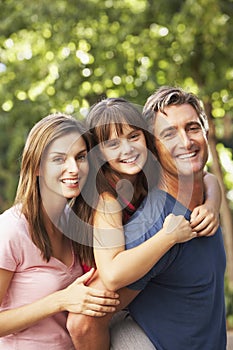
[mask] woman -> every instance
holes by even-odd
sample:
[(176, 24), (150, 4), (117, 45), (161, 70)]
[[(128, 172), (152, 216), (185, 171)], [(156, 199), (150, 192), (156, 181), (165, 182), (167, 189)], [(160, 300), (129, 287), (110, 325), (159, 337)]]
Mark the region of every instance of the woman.
[(80, 195), (85, 186), (89, 170), (89, 165), (87, 155), (90, 145), (89, 137), (80, 123), (70, 116), (59, 114), (46, 116), (33, 127), (27, 139), (23, 153), (19, 183), (14, 205), (0, 216), (1, 233), (0, 238), (0, 336), (0, 349), (7, 350), (21, 349), (28, 350), (41, 350), (42, 345), (49, 349), (64, 350), (73, 349), (73, 345), (66, 328), (66, 322), (67, 312), (80, 313), (90, 316), (99, 317), (115, 310), (114, 305), (118, 305), (117, 294), (90, 288), (85, 285), (94, 273), (93, 269), (82, 277), (83, 271), (74, 248), (74, 244), (69, 238), (69, 228), (66, 224), (69, 211), (66, 201)]

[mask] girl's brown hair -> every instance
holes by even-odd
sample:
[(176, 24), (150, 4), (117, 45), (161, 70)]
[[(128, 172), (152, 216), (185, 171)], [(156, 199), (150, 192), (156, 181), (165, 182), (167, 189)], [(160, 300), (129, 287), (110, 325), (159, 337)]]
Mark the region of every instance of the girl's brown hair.
[[(115, 129), (117, 134), (120, 135), (123, 133), (123, 128), (125, 124), (129, 125), (132, 129), (143, 131), (145, 137), (148, 150), (148, 158), (143, 170), (138, 174), (136, 183), (134, 184), (134, 188), (140, 192), (137, 203), (132, 203), (137, 207), (152, 187), (157, 183), (158, 173), (157, 163), (152, 155), (155, 154), (154, 141), (154, 137), (147, 129), (147, 125), (138, 108), (123, 98), (108, 98), (99, 102), (92, 107), (86, 119), (86, 124), (93, 136), (95, 145), (97, 145), (108, 140), (113, 126)], [(108, 192), (113, 194), (117, 198), (117, 193), (112, 183), (114, 183), (116, 178), (120, 180), (123, 176), (110, 168), (109, 163), (99, 164), (99, 170), (96, 178), (97, 182), (96, 186), (99, 193)], [(100, 154), (95, 157), (102, 159)], [(105, 181), (107, 176), (109, 181)], [(98, 147), (94, 147), (98, 151)]]

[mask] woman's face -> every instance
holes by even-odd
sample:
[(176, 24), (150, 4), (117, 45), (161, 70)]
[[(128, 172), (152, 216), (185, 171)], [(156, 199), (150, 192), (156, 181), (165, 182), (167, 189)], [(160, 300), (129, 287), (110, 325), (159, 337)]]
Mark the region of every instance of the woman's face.
[(87, 157), (87, 149), (85, 141), (81, 135), (77, 132), (72, 132), (57, 139), (52, 142), (46, 151), (41, 162), (39, 173), (40, 179), (40, 188), (42, 196), (51, 197), (51, 200), (57, 196), (69, 199), (76, 197), (79, 195), (87, 179), (89, 168)]
[(100, 149), (104, 160), (108, 162), (111, 168), (123, 175), (135, 175), (139, 173), (142, 169), (146, 162), (147, 158), (147, 146), (145, 137), (143, 131), (138, 129), (134, 129), (130, 126), (124, 123), (122, 135), (118, 135), (114, 125), (112, 125), (110, 136), (108, 140), (100, 144)]

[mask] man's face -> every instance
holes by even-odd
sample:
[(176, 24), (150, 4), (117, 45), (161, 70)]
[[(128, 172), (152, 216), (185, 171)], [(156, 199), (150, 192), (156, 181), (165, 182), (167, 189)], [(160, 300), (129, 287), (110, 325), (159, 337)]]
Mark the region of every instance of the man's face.
[(208, 154), (207, 135), (194, 108), (189, 104), (185, 104), (181, 105), (173, 105), (166, 107), (164, 111), (166, 114), (157, 111), (154, 128), (155, 140), (155, 144), (158, 154), (158, 158), (165, 173), (175, 176), (192, 176), (202, 172), (208, 158)]

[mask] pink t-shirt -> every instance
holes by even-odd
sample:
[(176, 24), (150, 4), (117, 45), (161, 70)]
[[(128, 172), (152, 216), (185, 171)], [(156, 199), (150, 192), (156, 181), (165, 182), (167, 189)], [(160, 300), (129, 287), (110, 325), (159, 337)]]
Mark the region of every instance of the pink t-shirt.
[[(42, 259), (40, 251), (34, 244), (29, 235), (27, 222), (24, 216), (19, 214), (14, 206), (0, 215), (0, 268), (6, 269), (15, 272), (11, 283), (0, 307), (0, 311), (8, 309), (16, 308), (25, 304), (28, 304), (56, 291), (65, 288), (77, 278), (83, 274), (82, 268), (77, 257), (73, 256), (72, 266), (68, 267), (60, 261), (52, 257), (48, 263)], [(44, 349), (55, 350), (73, 350), (74, 348), (66, 327), (67, 312), (60, 312), (39, 322), (23, 331), (0, 338), (0, 350), (40, 350)]]

